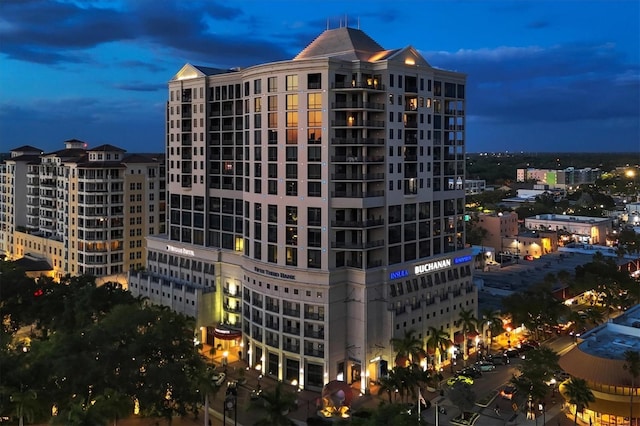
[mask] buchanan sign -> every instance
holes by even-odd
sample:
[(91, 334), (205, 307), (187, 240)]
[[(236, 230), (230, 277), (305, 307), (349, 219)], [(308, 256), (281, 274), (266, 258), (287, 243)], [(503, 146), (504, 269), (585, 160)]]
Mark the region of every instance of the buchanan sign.
[(415, 275), (419, 275), (430, 272), (446, 268), (451, 266), (451, 259), (446, 259), (425, 263), (420, 265), (416, 265), (414, 268)]

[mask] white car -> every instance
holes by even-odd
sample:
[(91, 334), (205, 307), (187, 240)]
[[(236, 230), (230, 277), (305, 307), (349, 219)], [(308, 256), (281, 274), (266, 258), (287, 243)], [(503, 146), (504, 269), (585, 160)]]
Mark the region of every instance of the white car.
[(486, 372), (495, 370), (496, 366), (492, 363), (488, 362), (479, 362), (477, 363), (476, 364), (476, 368), (482, 372)]
[(226, 378), (226, 374), (223, 372), (212, 375), (214, 383), (216, 386), (220, 386), (224, 383)]

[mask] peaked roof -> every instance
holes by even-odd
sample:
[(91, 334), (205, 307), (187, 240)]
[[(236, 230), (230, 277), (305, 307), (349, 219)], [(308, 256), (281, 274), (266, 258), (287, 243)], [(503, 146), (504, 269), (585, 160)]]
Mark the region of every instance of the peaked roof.
[(120, 148), (112, 145), (110, 144), (104, 144), (97, 147), (90, 149), (86, 150), (89, 151), (109, 151), (126, 152), (126, 150)]
[(187, 63), (178, 71), (171, 80), (180, 80), (203, 77), (212, 75), (228, 73), (233, 72), (237, 72), (237, 69), (222, 69), (210, 67), (201, 66), (197, 66)]
[(326, 30), (322, 33), (295, 57), (294, 60), (307, 59), (317, 57), (336, 57), (346, 60), (355, 60), (368, 61), (375, 54), (386, 50), (361, 30), (347, 27), (343, 27), (335, 29)]
[(10, 151), (22, 152), (20, 151), (35, 152), (41, 153), (43, 152), (41, 149), (34, 147), (30, 145), (23, 145), (23, 146), (16, 148), (15, 148)]

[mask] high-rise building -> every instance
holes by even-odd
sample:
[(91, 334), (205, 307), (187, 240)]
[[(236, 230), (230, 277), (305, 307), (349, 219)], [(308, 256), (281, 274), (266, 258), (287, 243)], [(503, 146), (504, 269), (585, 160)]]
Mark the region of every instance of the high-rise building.
[(68, 274), (74, 275), (87, 274), (103, 279), (113, 279), (126, 284), (126, 271), (145, 267), (146, 251), (145, 237), (149, 234), (162, 234), (166, 232), (164, 154), (153, 155), (127, 154), (123, 149), (107, 144), (88, 149), (85, 142), (73, 139), (66, 141), (64, 149), (49, 153), (30, 146), (25, 146), (11, 150), (11, 155), (0, 167), (0, 195), (3, 199), (0, 214), (0, 252), (9, 260), (22, 260), (22, 265), (27, 267), (31, 261), (37, 268), (33, 272), (51, 276), (56, 279)]
[(477, 290), (472, 281), (470, 250), (464, 250), (465, 100), (465, 74), (432, 68), (414, 47), (386, 50), (360, 30), (347, 27), (324, 31), (292, 60), (268, 63), (241, 69), (221, 70), (187, 64), (169, 81), (167, 111), (167, 181), (169, 208), (168, 235), (148, 237), (149, 256), (146, 271), (130, 274), (130, 292), (196, 317), (202, 341), (239, 356), (250, 366), (274, 377), (313, 390), (336, 378), (364, 389), (392, 368), (395, 356), (389, 340), (413, 329), (415, 336), (426, 342), (429, 326), (456, 335), (460, 309), (477, 310)]

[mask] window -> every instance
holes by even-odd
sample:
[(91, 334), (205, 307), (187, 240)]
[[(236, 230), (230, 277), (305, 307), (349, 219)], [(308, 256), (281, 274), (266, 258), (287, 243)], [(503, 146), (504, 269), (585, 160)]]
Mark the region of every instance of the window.
[(321, 160), (321, 147), (308, 147), (308, 161), (320, 162)]
[(287, 75), (286, 78), (286, 90), (289, 91), (293, 91), (298, 90), (298, 75)]
[(321, 87), (321, 74), (319, 73), (315, 73), (313, 74), (308, 74), (307, 79), (308, 83), (307, 84), (307, 88), (310, 89), (320, 89)]
[(261, 98), (257, 97), (258, 98), (254, 98), (254, 112), (261, 112), (262, 109), (261, 104)]
[(275, 245), (270, 245), (272, 244), (268, 245), (268, 262), (273, 263), (277, 263), (277, 246)]
[(319, 182), (308, 182), (308, 196), (311, 197), (321, 197), (321, 183)]
[(296, 225), (298, 221), (298, 211), (297, 207), (293, 206), (287, 206), (286, 209), (286, 223), (292, 225)]
[(268, 111), (277, 111), (277, 96), (273, 95), (268, 97)]
[(297, 127), (298, 125), (298, 113), (296, 112), (287, 112), (286, 115), (286, 126), (289, 127)]
[(273, 129), (278, 127), (278, 122), (277, 117), (278, 117), (277, 113), (268, 113), (268, 128)]
[(298, 157), (297, 152), (298, 152), (297, 147), (286, 147), (286, 161), (297, 161)]
[(254, 94), (260, 94), (261, 92), (261, 81), (260, 79), (256, 79), (255, 81), (254, 79)]
[(311, 93), (307, 94), (307, 99), (308, 109), (321, 109), (322, 107), (322, 98), (320, 93)]
[(277, 195), (277, 180), (268, 180), (268, 194), (273, 195)]
[(308, 179), (321, 179), (321, 165), (319, 164), (309, 164), (307, 167), (307, 174)]
[(298, 167), (296, 163), (292, 164), (287, 163), (289, 164), (286, 164), (286, 178), (289, 179), (297, 179), (298, 175)]
[(297, 110), (298, 108), (298, 95), (296, 94), (290, 94), (286, 95), (286, 109), (289, 110)]
[(297, 248), (293, 247), (287, 247), (286, 250), (286, 265), (293, 266), (297, 266), (298, 263), (297, 258)]
[(307, 126), (310, 127), (321, 127), (322, 125), (322, 111), (309, 111), (307, 112), (308, 118), (307, 116), (308, 120)]
[(307, 267), (317, 269), (321, 268), (321, 251), (319, 250), (308, 250), (307, 253), (308, 254), (308, 258)]
[(277, 90), (277, 78), (275, 77), (269, 77), (268, 80), (268, 92), (276, 92)]
[(286, 195), (291, 196), (297, 196), (298, 194), (298, 185), (297, 181), (286, 181)]
[(307, 221), (309, 226), (321, 226), (321, 208), (311, 207), (310, 206), (307, 210), (307, 217), (308, 215)]
[(321, 247), (321, 230), (317, 228), (308, 228), (307, 233), (308, 231), (308, 237), (307, 235), (308, 240), (307, 242), (309, 247)]

